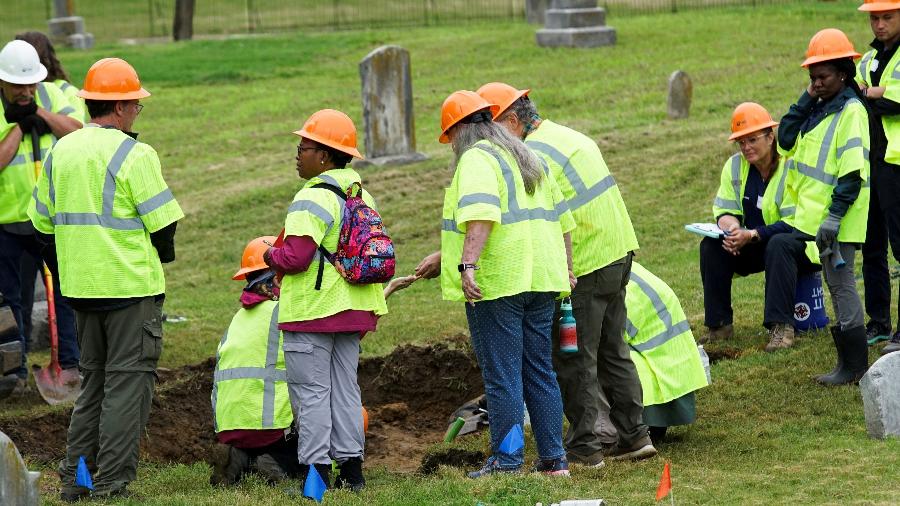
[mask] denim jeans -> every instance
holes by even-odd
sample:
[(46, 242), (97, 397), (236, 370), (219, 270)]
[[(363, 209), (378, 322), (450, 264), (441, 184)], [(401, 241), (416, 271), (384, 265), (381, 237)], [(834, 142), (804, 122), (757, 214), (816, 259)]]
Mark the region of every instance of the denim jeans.
[[(41, 263), (40, 249), (34, 234), (24, 235), (12, 234), (0, 228), (0, 292), (3, 296), (4, 303), (9, 305), (19, 327), (19, 339), (23, 344), (23, 350), (27, 350), (27, 337), (24, 333), (22, 310), (21, 286), (22, 282), (34, 284), (34, 278), (22, 281), (20, 273), (21, 257), (29, 254)], [(63, 368), (78, 366), (79, 354), (75, 328), (75, 313), (65, 302), (60, 292), (59, 281), (55, 276), (53, 280), (55, 299), (55, 304), (59, 343), (58, 359)], [(23, 353), (23, 366), (17, 373), (21, 377), (27, 377), (26, 358)]]
[(510, 469), (522, 466), (524, 458), (523, 449), (510, 456), (499, 452), (500, 444), (514, 425), (524, 423), (523, 400), (528, 409), (539, 457), (544, 461), (559, 458), (565, 454), (562, 444), (562, 401), (552, 364), (551, 328), (556, 293), (527, 292), (494, 300), (476, 302), (474, 306), (466, 304), (466, 311), (473, 347), (482, 372), (488, 408), (492, 452), (499, 460), (501, 468)]

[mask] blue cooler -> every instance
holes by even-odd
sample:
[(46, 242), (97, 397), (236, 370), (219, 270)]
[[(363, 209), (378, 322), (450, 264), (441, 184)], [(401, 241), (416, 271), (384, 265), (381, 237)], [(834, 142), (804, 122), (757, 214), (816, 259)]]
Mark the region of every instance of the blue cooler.
[(826, 327), (830, 321), (825, 310), (824, 299), (824, 291), (820, 271), (811, 273), (801, 273), (798, 279), (796, 290), (794, 312), (794, 327), (799, 332), (821, 329)]

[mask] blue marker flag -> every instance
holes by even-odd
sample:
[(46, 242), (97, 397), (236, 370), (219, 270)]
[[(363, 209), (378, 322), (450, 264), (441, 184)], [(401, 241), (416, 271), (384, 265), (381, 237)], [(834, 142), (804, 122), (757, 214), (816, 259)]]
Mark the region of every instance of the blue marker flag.
[(94, 490), (91, 476), (86, 464), (84, 457), (80, 455), (76, 472), (75, 485), (86, 488), (90, 490)]
[(506, 435), (499, 447), (499, 452), (509, 455), (513, 455), (514, 454), (524, 447), (524, 435), (520, 424), (515, 424)]
[(326, 490), (326, 485), (322, 478), (316, 469), (314, 465), (310, 465), (308, 474), (304, 485), (303, 496), (311, 498), (320, 503), (322, 502), (324, 494)]

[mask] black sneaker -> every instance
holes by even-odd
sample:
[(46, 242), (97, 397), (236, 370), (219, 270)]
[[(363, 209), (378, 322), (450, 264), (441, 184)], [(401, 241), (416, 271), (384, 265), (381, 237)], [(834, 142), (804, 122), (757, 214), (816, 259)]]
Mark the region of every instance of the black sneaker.
[(533, 472), (540, 473), (546, 476), (561, 477), (570, 477), (568, 462), (565, 456), (556, 459), (546, 460), (537, 460), (531, 470)]
[(866, 326), (866, 336), (869, 347), (881, 341), (885, 341), (891, 339), (891, 326), (872, 320)]
[(63, 486), (60, 492), (60, 499), (64, 502), (70, 503), (79, 501), (83, 499), (89, 499), (90, 497), (91, 491), (85, 487), (75, 486)]
[(893, 352), (900, 351), (900, 329), (898, 332), (894, 334), (888, 343), (882, 348), (881, 352), (882, 356)]

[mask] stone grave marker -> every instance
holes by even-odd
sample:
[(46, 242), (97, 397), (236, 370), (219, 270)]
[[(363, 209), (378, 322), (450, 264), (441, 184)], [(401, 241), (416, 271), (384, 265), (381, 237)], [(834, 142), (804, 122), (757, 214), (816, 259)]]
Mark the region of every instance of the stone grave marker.
[(684, 71), (678, 70), (671, 74), (668, 81), (667, 110), (669, 119), (683, 119), (688, 117), (692, 99), (692, 83), (690, 77)]
[(6, 434), (0, 431), (0, 504), (20, 506), (37, 506), (39, 502), (39, 490), (38, 483), (41, 473), (28, 470), (17, 448)]
[(544, 47), (576, 47), (585, 48), (614, 45), (616, 41), (616, 32), (614, 28), (606, 26), (606, 10), (597, 6), (597, 0), (550, 0), (550, 8), (544, 11), (544, 28), (537, 31), (536, 38), (538, 45)]
[(354, 166), (358, 167), (370, 165), (399, 165), (421, 161), (428, 158), (423, 154), (416, 152), (411, 74), (409, 52), (403, 48), (392, 44), (375, 49), (360, 62), (359, 67), (362, 86), (363, 119), (365, 135), (365, 152), (366, 160), (354, 161)]
[(872, 365), (859, 383), (862, 397), (867, 430), (870, 437), (883, 440), (886, 436), (900, 437), (900, 391), (897, 387), (900, 382), (900, 352), (894, 352), (881, 357)]

